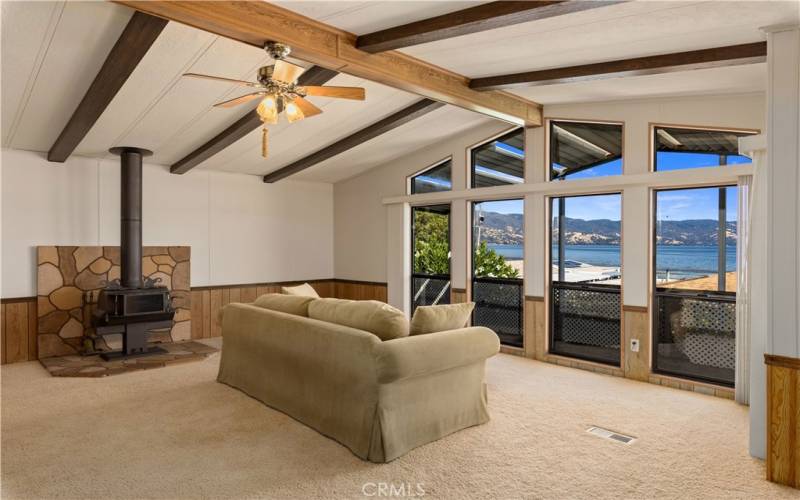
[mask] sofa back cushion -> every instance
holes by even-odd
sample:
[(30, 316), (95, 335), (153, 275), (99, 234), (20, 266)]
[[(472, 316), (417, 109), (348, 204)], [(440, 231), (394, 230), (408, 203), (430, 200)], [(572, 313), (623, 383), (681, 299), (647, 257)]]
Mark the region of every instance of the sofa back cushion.
[(310, 318), (346, 326), (370, 332), (377, 336), (382, 340), (388, 340), (408, 336), (409, 330), (408, 322), (403, 312), (387, 304), (377, 301), (357, 301), (329, 298), (313, 300), (308, 307), (308, 314)]
[(308, 283), (304, 283), (304, 284), (291, 287), (282, 287), (281, 290), (283, 294), (290, 295), (302, 296), (315, 298), (319, 298), (319, 296), (315, 289)]
[(262, 295), (255, 300), (253, 305), (267, 309), (282, 312), (299, 316), (308, 317), (309, 304), (316, 299), (311, 297), (296, 295), (288, 295), (273, 293)]
[(460, 329), (465, 327), (475, 306), (474, 302), (453, 304), (428, 306), (418, 306), (415, 311), (410, 326), (410, 335), (415, 335)]

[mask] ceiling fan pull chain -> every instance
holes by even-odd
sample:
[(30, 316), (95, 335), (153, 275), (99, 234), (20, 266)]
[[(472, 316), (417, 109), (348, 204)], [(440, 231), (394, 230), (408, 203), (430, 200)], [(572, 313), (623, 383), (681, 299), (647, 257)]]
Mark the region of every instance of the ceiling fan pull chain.
[(265, 158), (269, 157), (268, 156), (268, 130), (266, 126), (265, 125), (262, 129), (262, 156)]

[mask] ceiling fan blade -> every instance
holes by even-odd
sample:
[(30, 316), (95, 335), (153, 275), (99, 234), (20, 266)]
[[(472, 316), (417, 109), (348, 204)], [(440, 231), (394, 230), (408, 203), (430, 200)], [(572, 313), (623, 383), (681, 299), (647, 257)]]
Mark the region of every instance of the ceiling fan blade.
[(296, 106), (302, 111), (304, 117), (307, 118), (324, 112), (319, 108), (309, 101), (301, 97), (296, 97), (293, 101)]
[(214, 76), (192, 73), (184, 73), (183, 76), (202, 79), (206, 79), (219, 81), (241, 85), (253, 87), (258, 87), (262, 86), (259, 83), (227, 78), (223, 77)]
[(219, 107), (230, 108), (244, 103), (260, 97), (265, 94), (262, 92), (256, 92), (249, 94), (245, 95), (235, 98), (214, 104), (213, 107)]
[(365, 100), (365, 89), (358, 87), (347, 87), (325, 86), (307, 86), (303, 88), (308, 96), (319, 96), (357, 100)]
[(278, 60), (275, 64), (272, 76), (273, 79), (281, 81), (285, 83), (294, 83), (305, 70), (304, 68), (282, 60)]

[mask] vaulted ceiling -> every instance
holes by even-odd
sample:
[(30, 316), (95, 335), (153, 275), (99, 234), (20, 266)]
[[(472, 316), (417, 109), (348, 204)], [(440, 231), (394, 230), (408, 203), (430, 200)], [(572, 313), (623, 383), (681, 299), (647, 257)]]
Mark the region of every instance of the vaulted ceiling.
[[(621, 3), (404, 48), (400, 51), (437, 66), (473, 78), (763, 41), (759, 27), (797, 19), (797, 2), (669, 2), (647, 1)], [(231, 109), (211, 108), (213, 103), (242, 94), (241, 88), (222, 83), (180, 77), (185, 72), (203, 73), (253, 81), (257, 68), (272, 62), (263, 50), (170, 21), (74, 152), (80, 156), (105, 157), (110, 146), (131, 145), (154, 150), (153, 162), (171, 166), (242, 117), (254, 104)], [(2, 2), (2, 147), (48, 152), (81, 100), (135, 11), (111, 2)], [(365, 102), (310, 97), (325, 113), (290, 125), (284, 122), (270, 128), (270, 158), (260, 156), (260, 130), (253, 131), (196, 167), (260, 175), (275, 171), (418, 101), (418, 95), (341, 73), (327, 85), (363, 86), (368, 96)], [(763, 63), (512, 89), (513, 93), (543, 104), (653, 96), (762, 91), (765, 87), (765, 69)], [(489, 117), (447, 105), (291, 177), (332, 183), (492, 120)], [(274, 2), (309, 18), (360, 35), (478, 5), (485, 2), (310, 2)]]

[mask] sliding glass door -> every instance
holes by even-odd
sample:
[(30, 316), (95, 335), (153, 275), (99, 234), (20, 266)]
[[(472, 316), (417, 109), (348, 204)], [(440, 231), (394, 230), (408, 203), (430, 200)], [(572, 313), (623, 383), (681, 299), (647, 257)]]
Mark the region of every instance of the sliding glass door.
[(733, 386), (735, 374), (735, 359), (737, 200), (738, 190), (736, 186), (655, 191), (654, 293), (653, 364), (654, 371), (671, 375)]
[(472, 254), (472, 299), (476, 304), (473, 316), (473, 325), (487, 327), (495, 331), (500, 338), (502, 344), (517, 347), (523, 347), (523, 253), (524, 237), (523, 200), (503, 200), (473, 203)]
[(551, 198), (551, 264), (550, 297), (550, 353), (619, 366), (620, 362), (621, 300), (620, 293), (621, 277), (621, 194), (597, 195)]
[(412, 262), (411, 293), (412, 315), (417, 306), (426, 305), (450, 304), (450, 205), (412, 207)]

